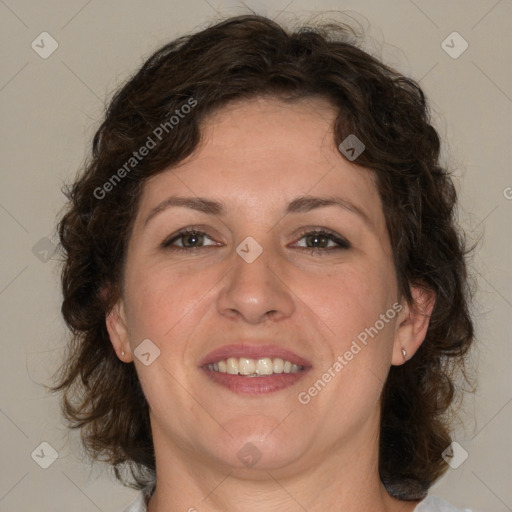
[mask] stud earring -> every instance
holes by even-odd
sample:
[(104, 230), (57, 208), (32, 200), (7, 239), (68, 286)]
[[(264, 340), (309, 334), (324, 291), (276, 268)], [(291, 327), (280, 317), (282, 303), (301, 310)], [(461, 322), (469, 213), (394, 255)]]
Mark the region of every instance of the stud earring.
[(402, 350), (401, 351), (405, 362), (407, 359), (407, 354), (406, 350), (402, 348)]
[(124, 350), (123, 352), (122, 350), (121, 355), (124, 356), (125, 354)]

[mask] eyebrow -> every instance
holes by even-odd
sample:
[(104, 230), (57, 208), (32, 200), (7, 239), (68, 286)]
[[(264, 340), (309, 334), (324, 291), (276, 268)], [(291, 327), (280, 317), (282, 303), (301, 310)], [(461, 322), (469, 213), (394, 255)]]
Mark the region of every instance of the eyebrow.
[[(322, 197), (306, 195), (298, 197), (291, 201), (286, 208), (285, 214), (296, 213), (305, 213), (319, 208), (333, 206), (340, 207), (358, 216), (367, 224), (372, 228), (372, 223), (366, 212), (361, 208), (355, 204), (343, 198), (331, 196)], [(152, 218), (171, 207), (184, 207), (210, 215), (222, 215), (226, 212), (225, 204), (221, 202), (199, 197), (191, 197), (171, 196), (160, 203), (150, 211), (145, 220), (143, 226), (145, 227)]]

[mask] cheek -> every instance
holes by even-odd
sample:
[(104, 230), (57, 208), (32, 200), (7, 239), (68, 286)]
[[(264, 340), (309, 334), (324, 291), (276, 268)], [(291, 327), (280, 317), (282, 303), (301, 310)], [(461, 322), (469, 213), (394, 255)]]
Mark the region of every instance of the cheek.
[(160, 339), (162, 335), (162, 324), (166, 318), (168, 324), (173, 321), (169, 316), (175, 309), (176, 294), (170, 294), (167, 279), (154, 269), (141, 269), (126, 276), (126, 283), (125, 287), (126, 295), (128, 328), (132, 344), (140, 338)]
[(174, 334), (177, 328), (183, 329), (184, 325), (189, 323), (191, 318), (196, 318), (203, 315), (205, 306), (209, 299), (207, 291), (214, 288), (216, 280), (205, 272), (199, 272), (183, 267), (179, 269), (159, 262), (153, 265), (139, 266), (137, 270), (126, 276), (126, 294), (128, 306), (127, 313), (130, 336), (132, 342), (146, 338), (154, 339), (163, 348), (168, 340), (172, 338), (174, 348), (178, 348), (179, 340)]
[[(316, 352), (321, 354), (322, 363), (318, 366), (308, 382), (309, 390), (316, 394), (314, 407), (318, 410), (329, 410), (333, 420), (332, 428), (335, 433), (340, 421), (345, 421), (349, 418), (355, 428), (363, 418), (371, 416), (374, 412), (390, 367), (396, 318), (396, 312), (392, 307), (396, 302), (394, 283), (385, 268), (373, 266), (364, 268), (353, 267), (350, 271), (335, 273), (324, 279), (323, 287), (316, 287), (317, 293), (309, 296), (316, 303), (311, 308), (321, 320), (326, 343)], [(326, 378), (330, 382), (324, 387), (315, 383)]]
[(396, 312), (392, 307), (395, 303), (393, 273), (381, 265), (354, 266), (341, 272), (334, 273), (322, 280), (324, 285), (316, 288), (315, 305), (311, 307), (321, 320), (319, 326), (325, 334), (325, 344), (319, 346), (317, 353), (321, 353), (322, 363), (310, 378), (312, 383), (319, 379), (332, 377), (332, 383), (328, 384), (329, 390), (318, 400), (337, 417), (344, 417), (348, 414), (356, 418), (370, 414), (379, 397), (390, 366), (393, 346)]
[(356, 336), (361, 330), (374, 324), (392, 305), (396, 299), (395, 286), (393, 279), (393, 272), (381, 265), (370, 265), (361, 263), (343, 267), (335, 272), (331, 272), (321, 277), (305, 279), (299, 296), (304, 297), (304, 301), (320, 318), (325, 320), (326, 325), (332, 328), (333, 334), (342, 334)]

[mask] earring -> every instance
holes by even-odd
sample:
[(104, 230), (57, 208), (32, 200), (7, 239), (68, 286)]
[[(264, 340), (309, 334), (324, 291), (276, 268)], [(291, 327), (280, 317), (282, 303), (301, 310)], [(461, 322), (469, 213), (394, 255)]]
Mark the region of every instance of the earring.
[(405, 362), (407, 359), (407, 353), (405, 349), (403, 347), (401, 351), (404, 359)]
[(124, 356), (125, 354), (124, 350), (123, 352), (122, 350), (121, 355)]

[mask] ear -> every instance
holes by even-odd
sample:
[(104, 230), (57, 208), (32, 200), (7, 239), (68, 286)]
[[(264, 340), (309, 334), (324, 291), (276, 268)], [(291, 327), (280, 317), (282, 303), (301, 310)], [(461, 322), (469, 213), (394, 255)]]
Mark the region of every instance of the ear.
[(121, 298), (110, 311), (107, 315), (106, 320), (106, 324), (110, 339), (116, 353), (120, 360), (127, 363), (133, 361), (133, 357), (130, 346), (124, 305)]
[[(392, 361), (392, 365), (399, 365), (403, 364), (414, 355), (424, 340), (427, 332), (432, 312), (435, 302), (435, 292), (431, 289), (420, 287), (411, 287), (411, 292), (413, 300), (412, 306), (406, 302), (403, 307), (398, 316), (393, 348)], [(406, 354), (404, 357), (403, 350), (405, 350)]]

